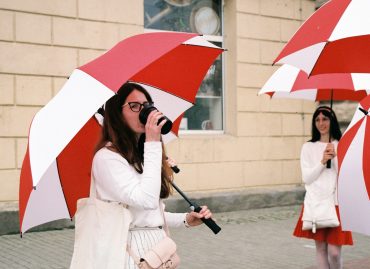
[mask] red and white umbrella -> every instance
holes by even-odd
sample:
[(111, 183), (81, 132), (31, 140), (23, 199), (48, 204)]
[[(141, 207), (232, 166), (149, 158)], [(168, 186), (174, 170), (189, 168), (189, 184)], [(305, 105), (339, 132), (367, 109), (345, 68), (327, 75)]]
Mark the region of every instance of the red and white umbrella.
[(303, 70), (308, 74), (313, 75), (329, 73), (370, 73), (370, 18), (369, 14), (370, 8), (370, 1), (366, 0), (332, 0), (325, 4), (312, 15), (298, 30), (286, 45), (273, 63), (286, 63), (297, 67)]
[(345, 100), (360, 101), (370, 93), (370, 90), (362, 90), (365, 89), (370, 89), (370, 74), (325, 74), (313, 76), (308, 78), (306, 73), (296, 67), (285, 64), (278, 69), (269, 79), (262, 88), (258, 94), (267, 94), (273, 98), (279, 98), (302, 99), (315, 101), (332, 100)]
[(278, 69), (269, 79), (260, 90), (259, 95), (266, 94), (273, 98), (305, 99), (306, 100), (316, 101), (331, 100), (345, 100), (360, 101), (370, 93), (370, 90), (363, 90), (366, 89), (370, 89), (370, 74), (352, 74), (348, 73), (340, 74), (325, 74), (308, 77), (306, 73), (296, 67), (285, 64)]
[(77, 199), (88, 196), (90, 181), (90, 172), (94, 149), (100, 134), (100, 126), (93, 116), (98, 109), (127, 81), (140, 83), (148, 90), (152, 97), (156, 107), (175, 123), (171, 132), (163, 138), (167, 141), (176, 137), (182, 115), (195, 101), (195, 96), (204, 77), (213, 62), (223, 50), (213, 45), (197, 34), (161, 32), (138, 35), (122, 41), (100, 57), (89, 63), (74, 70), (66, 83), (55, 97), (35, 115), (29, 130), (28, 146), (21, 172), (19, 201), (20, 227), (22, 233), (33, 227), (50, 221), (65, 218), (72, 218), (75, 212)]
[(343, 230), (348, 230), (365, 234), (370, 236), (370, 117), (369, 113), (370, 109), (370, 95), (360, 102), (358, 107), (350, 124), (338, 144), (338, 162), (339, 166), (338, 187), (338, 195), (339, 207), (341, 218), (341, 223)]

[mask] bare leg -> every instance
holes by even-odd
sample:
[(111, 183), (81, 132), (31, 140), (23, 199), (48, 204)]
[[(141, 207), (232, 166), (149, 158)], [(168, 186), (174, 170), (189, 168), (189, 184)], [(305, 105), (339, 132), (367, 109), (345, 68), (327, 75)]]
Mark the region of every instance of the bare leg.
[(328, 254), (328, 246), (326, 242), (320, 241), (315, 240), (316, 248), (316, 257), (318, 269), (331, 269), (331, 267), (329, 267)]
[(330, 267), (330, 269), (342, 269), (341, 250), (341, 246), (328, 244), (328, 256)]

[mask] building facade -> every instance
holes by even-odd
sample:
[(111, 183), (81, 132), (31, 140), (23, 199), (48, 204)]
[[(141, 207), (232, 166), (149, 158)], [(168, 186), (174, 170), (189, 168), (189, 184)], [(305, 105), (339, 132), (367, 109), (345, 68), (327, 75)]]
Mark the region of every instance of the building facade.
[[(302, 143), (307, 139), (310, 133), (311, 116), (315, 107), (315, 103), (296, 100), (271, 100), (266, 96), (257, 96), (258, 91), (269, 77), (278, 67), (270, 65), (274, 58), (305, 19), (315, 11), (315, 1), (307, 0), (224, 0), (212, 1), (218, 5), (219, 25), (215, 24), (202, 29), (202, 16), (190, 10), (188, 16), (194, 20), (189, 25), (191, 31), (211, 31), (208, 37), (211, 41), (220, 43), (227, 49), (222, 58), (221, 74), (220, 91), (216, 98), (203, 102), (220, 102), (215, 105), (208, 106), (209, 114), (217, 114), (218, 124), (202, 120), (200, 125), (189, 125), (197, 120), (189, 118), (189, 122), (185, 122), (178, 139), (167, 145), (168, 155), (177, 161), (182, 173), (175, 176), (176, 181), (184, 190), (205, 192), (239, 190), (250, 187), (300, 184), (299, 156)], [(62, 87), (73, 70), (100, 55), (123, 39), (136, 34), (157, 30), (147, 26), (149, 19), (158, 14), (148, 14), (145, 1), (133, 0), (39, 0), (35, 1), (5, 0), (0, 3), (0, 201), (17, 201), (20, 171), (27, 145), (28, 130), (33, 117)], [(196, 5), (203, 1), (184, 1), (166, 0), (161, 2), (161, 11), (181, 5)], [(208, 11), (204, 9), (205, 17)]]

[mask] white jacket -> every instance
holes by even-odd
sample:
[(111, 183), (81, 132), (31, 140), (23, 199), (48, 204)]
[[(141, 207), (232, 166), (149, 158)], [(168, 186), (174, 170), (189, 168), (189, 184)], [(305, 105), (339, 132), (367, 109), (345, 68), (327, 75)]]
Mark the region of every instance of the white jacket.
[[(316, 142), (307, 142), (302, 146), (301, 155), (301, 163), (302, 179), (305, 184), (306, 194), (305, 200), (309, 197), (312, 199), (318, 200), (324, 197), (327, 197), (331, 193), (335, 192), (335, 204), (338, 205), (337, 194), (337, 187), (338, 165), (337, 157), (333, 158), (331, 164), (331, 168), (327, 170), (326, 166), (321, 163), (324, 151), (328, 143), (318, 141)], [(334, 145), (335, 151), (337, 151), (338, 140), (332, 141)]]
[[(121, 202), (128, 205), (133, 217), (131, 226), (140, 227), (154, 227), (163, 226), (163, 218), (159, 204), (159, 200), (161, 184), (162, 147), (160, 142), (144, 142), (144, 162), (143, 173), (139, 174), (121, 155), (106, 148), (100, 149), (94, 156), (92, 167), (92, 174), (96, 181), (97, 197), (102, 200)], [(184, 221), (186, 213), (173, 213), (165, 212), (165, 216), (168, 226), (173, 227), (184, 226)]]

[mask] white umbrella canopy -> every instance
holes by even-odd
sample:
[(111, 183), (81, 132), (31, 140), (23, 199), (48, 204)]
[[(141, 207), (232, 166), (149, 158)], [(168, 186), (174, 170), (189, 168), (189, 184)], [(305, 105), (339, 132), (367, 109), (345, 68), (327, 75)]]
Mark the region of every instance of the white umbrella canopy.
[(360, 102), (353, 118), (338, 144), (338, 162), (339, 166), (338, 187), (338, 198), (342, 229), (370, 235), (370, 115), (368, 114), (370, 110), (370, 95)]
[(163, 137), (166, 142), (176, 137), (182, 115), (195, 102), (195, 96), (204, 77), (213, 62), (223, 50), (196, 34), (187, 33), (161, 32), (137, 35), (124, 40), (98, 58), (74, 70), (66, 83), (56, 96), (35, 115), (30, 127), (27, 152), (22, 166), (19, 199), (20, 224), (22, 233), (33, 227), (53, 220), (65, 218), (72, 218), (76, 209), (76, 201), (80, 198), (87, 197), (89, 193), (91, 164), (96, 143), (100, 135), (100, 126), (93, 114), (111, 97), (115, 94), (124, 83), (129, 81), (138, 83), (145, 87), (153, 98), (156, 107), (174, 122), (171, 132)]

